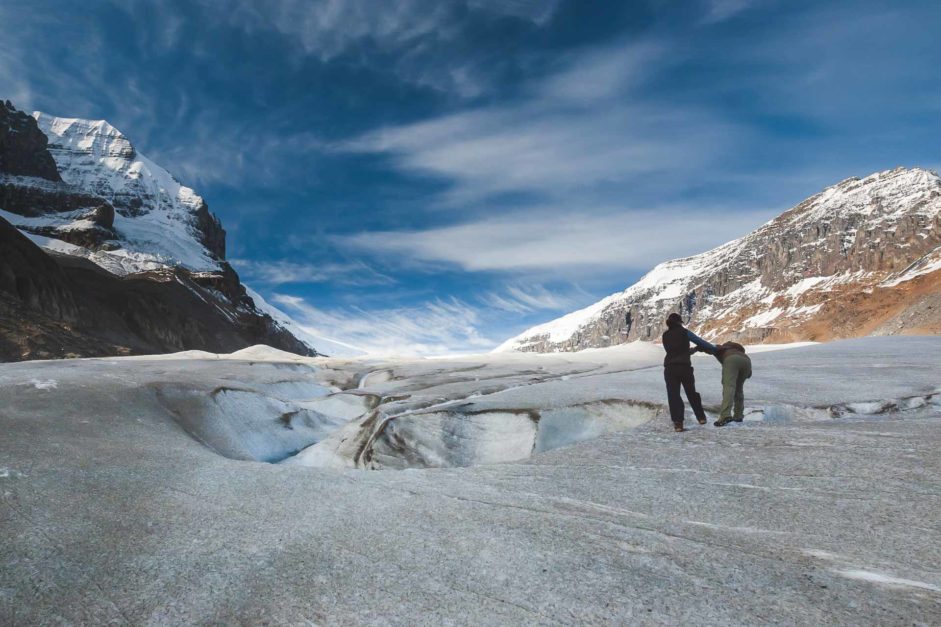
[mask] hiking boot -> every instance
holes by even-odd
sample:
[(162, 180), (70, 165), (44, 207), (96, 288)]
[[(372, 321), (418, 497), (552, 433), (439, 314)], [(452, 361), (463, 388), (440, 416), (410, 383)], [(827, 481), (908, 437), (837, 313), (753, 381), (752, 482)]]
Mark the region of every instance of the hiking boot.
[(732, 421), (730, 418), (723, 418), (718, 420), (713, 423), (715, 427), (722, 427), (728, 424)]
[(706, 425), (708, 421), (707, 420), (706, 418), (697, 418), (697, 421), (699, 425)]
[(682, 425), (674, 424), (674, 428), (675, 432), (685, 432), (686, 430), (684, 426)]
[(742, 417), (735, 417), (737, 418), (733, 418), (732, 421), (737, 422), (743, 422), (744, 418)]

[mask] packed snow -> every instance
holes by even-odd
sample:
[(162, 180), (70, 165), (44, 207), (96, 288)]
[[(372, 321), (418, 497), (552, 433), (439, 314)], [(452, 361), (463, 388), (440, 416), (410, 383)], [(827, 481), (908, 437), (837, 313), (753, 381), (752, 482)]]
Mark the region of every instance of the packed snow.
[[(937, 367), (941, 338), (898, 337), (865, 339), (751, 352), (755, 374), (746, 386), (747, 421), (721, 429), (690, 424), (687, 433), (674, 433), (665, 412), (660, 347), (643, 343), (571, 354), (490, 354), (443, 359), (301, 358), (259, 346), (227, 356), (190, 351), (166, 356), (0, 364), (0, 550), (3, 611), (20, 623), (62, 623), (483, 624), (769, 624), (935, 624), (941, 621), (941, 531), (932, 522), (941, 507), (941, 373)], [(711, 417), (720, 401), (719, 364), (706, 356), (694, 358), (698, 387)]]

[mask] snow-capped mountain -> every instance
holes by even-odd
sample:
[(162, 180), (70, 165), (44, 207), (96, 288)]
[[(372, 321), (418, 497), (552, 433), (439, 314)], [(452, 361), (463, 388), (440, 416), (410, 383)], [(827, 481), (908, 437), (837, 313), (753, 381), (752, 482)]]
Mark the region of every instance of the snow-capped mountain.
[(167, 267), (182, 267), (192, 271), (221, 271), (220, 261), (225, 257), (225, 234), (218, 220), (209, 213), (206, 203), (191, 189), (179, 183), (165, 170), (137, 151), (127, 138), (107, 122), (55, 117), (36, 111), (33, 116), (49, 141), (49, 148), (63, 181), (79, 189), (105, 199), (114, 209), (112, 228), (116, 236), (108, 245), (89, 252), (88, 257), (113, 273), (124, 274)]
[[(28, 117), (8, 102), (0, 102), (0, 272), (0, 359), (152, 352), (197, 349), (226, 352), (260, 342), (305, 355), (317, 354), (314, 346), (294, 335), (284, 313), (274, 317), (263, 302), (256, 303), (225, 259), (225, 232), (202, 198), (138, 151), (122, 133), (106, 122), (54, 117), (40, 112)], [(43, 258), (42, 249), (56, 262), (50, 266)]]
[(610, 296), (586, 308), (532, 328), (502, 344), (496, 351), (571, 351), (659, 338), (665, 317), (676, 310), (707, 338), (756, 342), (782, 342), (907, 333), (941, 333), (941, 181), (937, 173), (919, 168), (899, 168), (860, 178), (850, 178), (811, 197), (746, 236), (699, 255), (661, 263), (625, 291)]

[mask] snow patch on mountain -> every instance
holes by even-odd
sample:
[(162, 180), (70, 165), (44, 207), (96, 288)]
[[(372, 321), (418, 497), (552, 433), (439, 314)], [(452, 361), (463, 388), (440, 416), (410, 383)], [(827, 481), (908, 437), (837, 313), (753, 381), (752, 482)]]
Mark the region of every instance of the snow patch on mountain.
[[(65, 182), (88, 193), (92, 193), (108, 201), (115, 208), (114, 229), (119, 236), (114, 249), (82, 254), (113, 273), (124, 274), (174, 266), (194, 271), (217, 271), (221, 269), (220, 260), (205, 246), (200, 237), (198, 212), (205, 211), (205, 202), (192, 189), (181, 184), (165, 170), (137, 151), (126, 137), (106, 121), (56, 117), (36, 111), (33, 116), (49, 140), (49, 149)], [(24, 223), (21, 216), (10, 221), (18, 226)], [(58, 217), (47, 216), (50, 226)]]
[[(175, 265), (172, 259), (157, 256), (151, 253), (120, 248), (113, 250), (94, 250), (57, 239), (29, 232), (26, 228), (42, 226), (54, 226), (61, 230), (83, 228), (83, 220), (70, 220), (68, 215), (63, 216), (56, 214), (30, 218), (11, 213), (0, 209), (0, 216), (21, 230), (26, 237), (45, 250), (67, 255), (85, 258), (112, 274), (123, 276), (141, 272), (164, 269)], [(118, 215), (114, 222), (118, 224)]]
[(912, 280), (920, 276), (941, 270), (941, 245), (932, 252), (917, 261), (901, 272), (892, 276), (881, 283), (880, 286), (885, 287), (893, 287), (905, 282)]

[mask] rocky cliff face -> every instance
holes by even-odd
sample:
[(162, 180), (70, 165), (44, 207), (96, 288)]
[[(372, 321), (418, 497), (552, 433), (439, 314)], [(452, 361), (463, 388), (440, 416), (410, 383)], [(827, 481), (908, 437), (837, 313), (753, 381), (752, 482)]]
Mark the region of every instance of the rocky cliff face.
[(691, 326), (712, 339), (766, 342), (825, 340), (874, 334), (941, 333), (941, 180), (934, 171), (901, 168), (846, 180), (810, 198), (746, 236), (703, 254), (660, 264), (636, 284), (585, 309), (531, 329), (503, 344), (498, 350), (567, 351), (659, 338), (665, 316), (676, 310)]
[(0, 102), (0, 171), (14, 176), (21, 175), (34, 176), (52, 181), (61, 181), (55, 162), (48, 150), (48, 139), (44, 134), (36, 132), (36, 122), (28, 115), (15, 109), (10, 101)]
[(224, 260), (226, 234), (203, 200), (192, 190), (178, 183), (164, 170), (138, 153), (126, 138), (106, 122), (24, 115), (7, 102), (0, 104), (0, 360), (170, 352), (189, 349), (228, 352), (259, 343), (310, 356), (317, 353), (254, 303), (232, 268)]
[(35, 120), (30, 116), (15, 109), (10, 102), (0, 102), (0, 209), (25, 229), (38, 235), (56, 237), (63, 241), (95, 249), (118, 237), (112, 229), (114, 208), (105, 200), (63, 181), (48, 147), (47, 137), (40, 131)]

